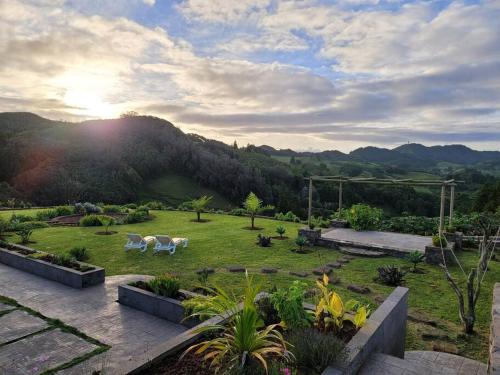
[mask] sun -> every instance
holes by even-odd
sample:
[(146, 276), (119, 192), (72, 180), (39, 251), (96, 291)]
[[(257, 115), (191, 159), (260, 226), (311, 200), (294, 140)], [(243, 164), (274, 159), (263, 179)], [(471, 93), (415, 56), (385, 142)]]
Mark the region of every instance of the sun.
[(104, 101), (96, 92), (92, 92), (76, 89), (68, 89), (64, 97), (64, 103), (70, 107), (74, 107), (74, 111), (78, 112), (79, 114), (91, 116), (91, 117), (108, 118), (114, 117), (117, 115), (114, 106)]

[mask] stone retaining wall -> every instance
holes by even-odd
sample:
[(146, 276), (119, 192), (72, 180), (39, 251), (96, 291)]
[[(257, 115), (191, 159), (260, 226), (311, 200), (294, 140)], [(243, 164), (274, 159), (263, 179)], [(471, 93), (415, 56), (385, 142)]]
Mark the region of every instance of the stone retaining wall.
[(492, 316), (491, 324), (490, 341), (490, 347), (488, 369), (488, 375), (500, 375), (500, 283), (496, 283), (494, 287), (493, 295)]

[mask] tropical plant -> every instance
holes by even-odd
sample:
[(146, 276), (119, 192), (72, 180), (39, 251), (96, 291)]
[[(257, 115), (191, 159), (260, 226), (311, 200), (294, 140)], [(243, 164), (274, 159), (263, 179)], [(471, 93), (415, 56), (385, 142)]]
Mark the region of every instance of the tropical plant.
[(305, 236), (299, 235), (295, 240), (296, 245), (299, 246), (299, 251), (302, 252), (303, 250), (303, 248), (307, 243), (308, 242)]
[(167, 274), (157, 276), (153, 279), (147, 282), (148, 287), (150, 288), (152, 292), (158, 295), (170, 298), (174, 298), (177, 297), (180, 288), (180, 284), (178, 279), (174, 276)]
[(318, 280), (316, 284), (319, 289), (321, 297), (316, 307), (315, 314), (315, 325), (319, 330), (324, 331), (332, 330), (339, 333), (343, 327), (345, 322), (348, 321), (352, 323), (356, 329), (361, 328), (365, 323), (370, 312), (368, 307), (355, 300), (348, 300), (345, 304), (340, 296), (335, 292), (328, 288), (329, 283), (329, 279), (327, 275), (323, 275), (322, 280)]
[(113, 217), (105, 215), (102, 215), (98, 217), (101, 222), (102, 226), (106, 227), (105, 228), (105, 234), (109, 234), (109, 227), (115, 223), (115, 221)]
[(279, 289), (271, 294), (271, 300), (283, 324), (288, 328), (293, 328), (306, 327), (311, 325), (311, 317), (304, 308), (303, 303), (304, 294), (307, 284), (296, 279), (289, 287), (288, 289)]
[(262, 202), (252, 191), (247, 197), (244, 202), (244, 207), (248, 215), (250, 216), (251, 220), (251, 228), (255, 230), (255, 226), (254, 224), (256, 215), (257, 215), (262, 208)]
[[(218, 370), (222, 368), (226, 371), (243, 371), (252, 365), (259, 364), (267, 373), (268, 361), (271, 357), (285, 360), (289, 360), (291, 355), (287, 349), (287, 344), (278, 330), (276, 324), (263, 327), (256, 305), (255, 301), (259, 288), (253, 285), (252, 279), (247, 276), (242, 309), (238, 309), (238, 299), (230, 296), (220, 288), (213, 289), (217, 298), (209, 297), (216, 304), (208, 303), (208, 310), (203, 313), (211, 315), (218, 314), (222, 311), (228, 311), (229, 321), (225, 324), (218, 324), (202, 326), (195, 332), (202, 333), (212, 332), (221, 334), (212, 339), (193, 345), (184, 352), (183, 356), (192, 351), (197, 355), (203, 355), (203, 359), (210, 362), (211, 366)], [(203, 314), (200, 310), (196, 315)]]
[(102, 207), (104, 213), (122, 213), (124, 210), (125, 209), (121, 207), (123, 206), (115, 205), (106, 205)]
[(88, 250), (84, 247), (74, 247), (69, 251), (69, 255), (75, 259), (75, 260), (84, 262), (88, 260), (90, 256)]
[(208, 281), (210, 273), (208, 269), (206, 268), (205, 268), (201, 270), (198, 275), (198, 281), (203, 288), (206, 288), (208, 285)]
[(378, 229), (381, 223), (383, 211), (380, 209), (363, 204), (356, 204), (351, 207), (346, 213), (348, 222), (353, 229), (358, 231), (363, 230), (373, 230)]
[(411, 252), (406, 255), (406, 260), (413, 264), (413, 267), (412, 272), (417, 272), (417, 266), (425, 260), (425, 254), (417, 250)]
[(190, 201), (190, 204), (193, 210), (196, 212), (197, 216), (197, 221), (200, 222), (201, 220), (201, 213), (205, 212), (205, 210), (207, 206), (213, 198), (212, 196), (207, 196), (205, 195), (197, 199)]
[(340, 339), (328, 332), (323, 332), (313, 328), (304, 328), (300, 329), (295, 329), (287, 332), (285, 336), (286, 340), (290, 343), (290, 350), (294, 356), (294, 365), (305, 374), (321, 374), (327, 367), (333, 363), (342, 363), (346, 358), (347, 353), (344, 344)]
[(387, 285), (394, 286), (401, 286), (404, 281), (405, 272), (393, 265), (388, 265), (377, 268), (378, 274), (378, 280)]
[(79, 222), (79, 225), (83, 227), (100, 226), (102, 226), (103, 225), (101, 220), (100, 217), (100, 216), (93, 214), (89, 215), (86, 215), (81, 218)]
[(271, 299), (271, 295), (267, 294), (261, 298), (256, 302), (257, 304), (258, 310), (263, 320), (265, 325), (275, 324), (281, 321), (278, 312), (273, 303)]
[(274, 218), (277, 220), (291, 222), (300, 222), (300, 218), (291, 211), (289, 211), (284, 214), (281, 212), (274, 215)]
[(282, 225), (278, 225), (276, 229), (276, 232), (282, 240), (283, 236), (286, 232), (286, 228)]
[(270, 247), (271, 245), (271, 237), (265, 236), (264, 236), (261, 234), (260, 233), (257, 237), (257, 244), (262, 247)]
[(8, 228), (9, 230), (10, 224), (2, 217), (0, 217), (0, 239), (3, 239), (5, 235), (5, 231), (6, 232)]
[(20, 229), (17, 233), (21, 239), (21, 243), (24, 244), (28, 244), (30, 241), (31, 236), (33, 232), (33, 231), (31, 228), (27, 227)]
[(442, 235), (437, 234), (432, 236), (432, 242), (433, 246), (438, 247), (443, 247), (443, 248), (447, 247), (447, 242), (446, 237)]

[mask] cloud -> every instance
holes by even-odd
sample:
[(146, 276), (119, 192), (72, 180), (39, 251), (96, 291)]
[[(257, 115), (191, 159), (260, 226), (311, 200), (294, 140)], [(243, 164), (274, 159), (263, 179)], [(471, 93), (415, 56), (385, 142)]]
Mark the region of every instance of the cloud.
[(144, 4), (148, 5), (149, 6), (154, 6), (156, 2), (156, 0), (143, 0)]

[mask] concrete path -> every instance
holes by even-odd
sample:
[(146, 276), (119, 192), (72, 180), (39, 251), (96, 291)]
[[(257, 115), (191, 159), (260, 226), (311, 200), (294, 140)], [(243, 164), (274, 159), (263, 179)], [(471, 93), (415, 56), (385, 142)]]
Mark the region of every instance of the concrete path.
[(160, 343), (168, 340), (187, 329), (181, 325), (172, 323), (167, 321), (119, 304), (117, 300), (117, 285), (144, 278), (137, 275), (128, 275), (108, 277), (104, 285), (78, 290), (0, 264), (0, 295), (12, 298), (21, 304), (39, 312), (48, 317), (58, 319), (68, 325), (76, 328), (87, 335), (111, 346), (107, 352), (100, 354), (81, 364), (60, 372), (60, 374), (88, 374), (95, 370), (105, 369), (107, 374), (116, 374), (119, 367), (129, 360), (142, 358), (147, 359), (149, 350)]
[(366, 231), (358, 231), (348, 228), (333, 228), (330, 230), (323, 232), (321, 236), (322, 238), (354, 242), (364, 244), (372, 244), (379, 246), (389, 247), (407, 251), (419, 250), (423, 252), (425, 251), (425, 246), (431, 244), (431, 237), (407, 234), (403, 234), (390, 232)]

